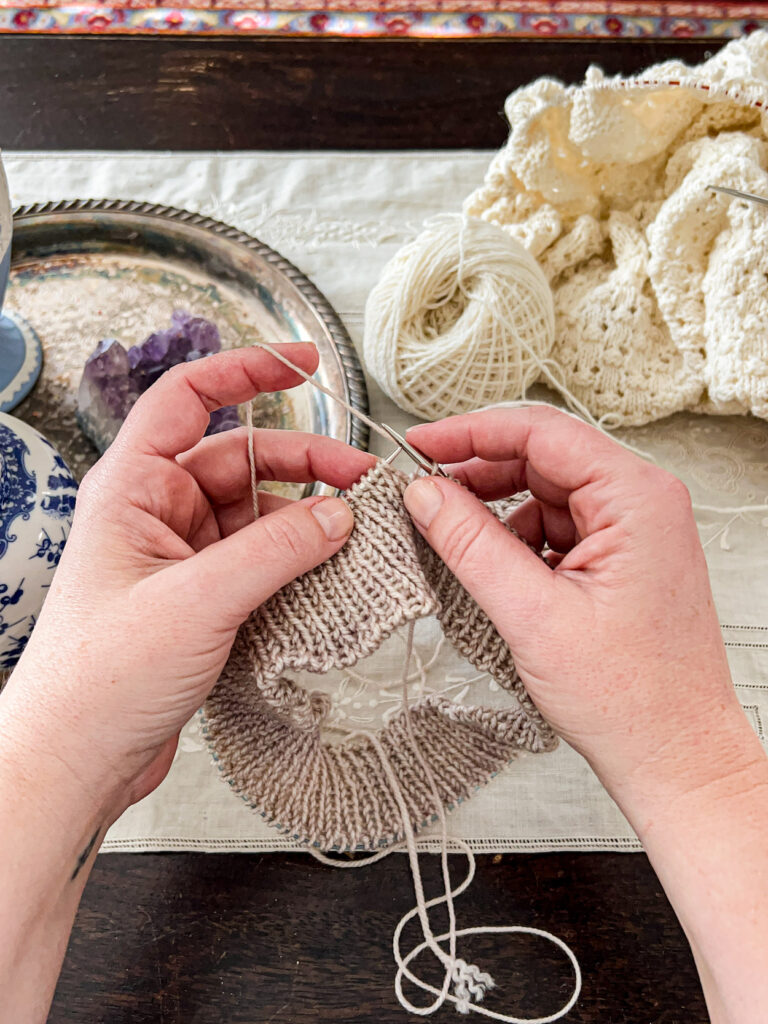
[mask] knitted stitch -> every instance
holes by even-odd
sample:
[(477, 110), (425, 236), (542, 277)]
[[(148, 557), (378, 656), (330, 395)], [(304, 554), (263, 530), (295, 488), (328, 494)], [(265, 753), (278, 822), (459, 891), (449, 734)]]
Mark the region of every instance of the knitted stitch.
[[(318, 673), (350, 666), (374, 652), (397, 627), (435, 613), (450, 643), (480, 671), (487, 672), (516, 699), (507, 710), (458, 705), (442, 697), (429, 696), (412, 707), (411, 716), (419, 748), (438, 781), (442, 803), (450, 806), (469, 795), (521, 750), (540, 751), (553, 749), (557, 738), (539, 714), (518, 676), (509, 649), (491, 622), (413, 526), (401, 499), (409, 478), (381, 461), (344, 495), (355, 515), (355, 527), (346, 545), (328, 561), (288, 584), (255, 612), (239, 631), (230, 659), (204, 710), (206, 731), (221, 770), (235, 790), (278, 827), (323, 849), (371, 849), (394, 841), (402, 834), (402, 818), (370, 738), (362, 732), (330, 745), (322, 735), (330, 698), (319, 692), (309, 693), (282, 673), (304, 669)], [(407, 737), (402, 714), (397, 714), (378, 735), (399, 781), (415, 828), (429, 821), (437, 810)]]
[(500, 225), (537, 257), (553, 288), (556, 315), (555, 343), (549, 354), (566, 390), (609, 426), (641, 424), (687, 408), (710, 413), (748, 413), (768, 417), (768, 291), (766, 283), (768, 211), (707, 191), (707, 184), (723, 185), (768, 196), (768, 33), (761, 31), (732, 42), (697, 68), (674, 61), (654, 66), (635, 79), (607, 78), (593, 66), (580, 87), (542, 78), (508, 96), (504, 109), (511, 129), (506, 145), (494, 156), (482, 186), (465, 201), (464, 214)]

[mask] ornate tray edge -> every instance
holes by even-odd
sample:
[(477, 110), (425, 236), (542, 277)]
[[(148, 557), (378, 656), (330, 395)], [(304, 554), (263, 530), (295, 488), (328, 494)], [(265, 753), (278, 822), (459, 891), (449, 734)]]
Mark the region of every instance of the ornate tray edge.
[[(102, 212), (136, 214), (181, 222), (216, 234), (247, 248), (271, 264), (288, 278), (315, 310), (327, 328), (339, 355), (348, 391), (347, 398), (352, 407), (366, 414), (370, 411), (364, 374), (353, 343), (339, 316), (319, 289), (293, 264), (279, 253), (256, 238), (238, 229), (209, 217), (179, 208), (146, 202), (114, 199), (72, 199), (22, 205), (13, 210), (14, 227), (26, 218), (43, 215), (88, 212)], [(355, 417), (347, 414), (349, 422), (348, 443), (363, 450), (368, 450), (369, 428)]]

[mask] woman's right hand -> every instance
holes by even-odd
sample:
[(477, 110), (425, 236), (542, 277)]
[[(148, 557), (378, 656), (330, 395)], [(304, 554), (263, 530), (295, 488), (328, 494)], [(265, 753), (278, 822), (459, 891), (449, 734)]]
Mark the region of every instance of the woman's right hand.
[[(714, 734), (752, 733), (733, 690), (702, 549), (687, 490), (676, 477), (634, 455), (582, 421), (553, 409), (534, 407), (519, 410), (493, 409), (411, 428), (408, 439), (470, 489), (436, 477), (412, 482), (404, 500), (420, 531), (492, 619), (512, 649), (520, 675), (541, 711), (558, 732), (587, 758), (616, 799), (630, 810), (652, 782), (654, 790), (702, 782), (702, 773), (732, 769), (732, 757), (721, 763), (712, 758)], [(469, 492), (489, 501), (529, 489), (532, 496), (514, 510), (507, 523), (538, 550), (548, 544), (550, 568), (519, 541)], [(748, 741), (744, 752), (756, 753)]]
[[(739, 704), (732, 685), (704, 559), (687, 490), (675, 477), (631, 454), (593, 428), (554, 409), (535, 407), (521, 410), (494, 409), (412, 428), (407, 438), (469, 487), (432, 476), (411, 483), (404, 501), (421, 532), (493, 620), (512, 649), (520, 675), (544, 716), (586, 757), (636, 829), (690, 940), (713, 1024), (763, 1024), (768, 1003), (768, 759)], [(512, 535), (470, 491), (487, 500), (527, 490), (533, 495), (511, 513), (509, 524), (536, 548), (550, 547), (550, 567)]]

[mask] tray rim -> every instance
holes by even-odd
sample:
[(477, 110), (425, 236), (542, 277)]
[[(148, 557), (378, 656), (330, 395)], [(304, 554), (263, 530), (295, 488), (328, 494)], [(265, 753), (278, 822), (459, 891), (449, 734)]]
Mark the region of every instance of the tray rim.
[[(13, 234), (11, 242), (11, 268), (14, 262), (14, 245), (17, 227), (21, 227), (25, 220), (41, 216), (64, 216), (68, 214), (107, 213), (129, 216), (133, 214), (181, 223), (224, 238), (232, 244), (246, 248), (270, 264), (293, 284), (319, 317), (329, 334), (338, 356), (347, 391), (346, 397), (352, 407), (367, 415), (369, 411), (368, 393), (362, 366), (352, 341), (341, 319), (326, 297), (309, 278), (284, 256), (254, 236), (212, 217), (164, 204), (122, 199), (65, 199), (20, 205), (13, 209)], [(368, 452), (369, 440), (369, 427), (347, 411), (347, 443)]]

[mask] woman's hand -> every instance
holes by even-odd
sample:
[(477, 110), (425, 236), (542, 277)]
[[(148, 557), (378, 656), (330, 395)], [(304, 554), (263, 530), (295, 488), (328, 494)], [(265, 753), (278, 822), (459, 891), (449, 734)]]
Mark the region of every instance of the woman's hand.
[[(259, 392), (287, 389), (301, 383), (302, 378), (256, 347), (229, 352), (177, 367), (166, 374), (137, 402), (112, 446), (82, 482), (71, 535), (34, 634), (0, 701), (6, 731), (32, 752), (52, 745), (94, 795), (115, 794), (113, 817), (154, 788), (168, 772), (180, 728), (203, 702), (226, 661), (238, 626), (250, 612), (286, 583), (331, 556), (343, 545), (352, 528), (352, 515), (343, 500), (317, 497), (294, 502), (264, 493), (260, 495), (261, 518), (254, 522), (245, 430), (237, 430), (202, 439), (212, 409), (249, 400)], [(373, 457), (331, 439), (281, 430), (256, 432), (256, 468), (259, 479), (304, 482), (319, 480), (345, 489), (373, 464)], [(316, 368), (317, 352), (310, 344), (282, 346), (286, 356), (310, 373)]]
[[(129, 805), (158, 786), (171, 764), (180, 728), (205, 699), (225, 663), (238, 626), (250, 612), (284, 584), (331, 556), (343, 545), (353, 526), (351, 512), (341, 499), (316, 497), (293, 503), (264, 493), (259, 496), (261, 518), (254, 523), (246, 432), (237, 430), (202, 440), (212, 409), (301, 384), (301, 377), (260, 349), (241, 349), (174, 368), (139, 399), (112, 446), (85, 479), (79, 493), (72, 531), (34, 634), (0, 698), (0, 889), (3, 893), (3, 927), (0, 939), (0, 990), (3, 994), (2, 1019), (43, 1024), (78, 902), (106, 828)], [(317, 480), (347, 488), (373, 464), (372, 457), (328, 438), (260, 430), (256, 436), (256, 470), (261, 479), (306, 482)], [(293, 363), (312, 373), (318, 355), (312, 345), (281, 346)]]
[(714, 719), (742, 715), (731, 682), (703, 554), (686, 488), (676, 477), (628, 452), (596, 430), (557, 410), (535, 407), (525, 410), (490, 410), (411, 429), (407, 438), (429, 456), (448, 465), (449, 472), (484, 500), (495, 499), (530, 489), (531, 497), (513, 511), (507, 523), (539, 551), (547, 545), (550, 568), (506, 530), (468, 491), (438, 477), (411, 485), (405, 501), (420, 530), (483, 607), (512, 648), (519, 671), (538, 707), (560, 734), (585, 755), (611, 789), (617, 791), (646, 766), (671, 758), (676, 772), (686, 770), (678, 751), (695, 747)]
[(404, 499), (420, 531), (490, 616), (511, 647), (520, 675), (543, 714), (588, 760), (634, 825), (691, 941), (714, 1023), (761, 1024), (768, 1004), (768, 760), (734, 693), (688, 491), (675, 477), (629, 453), (597, 431), (561, 412), (536, 407), (525, 410), (490, 410), (411, 429), (407, 438), (483, 499), (495, 499), (529, 489), (532, 496), (513, 511), (508, 523), (537, 549), (548, 548), (549, 567), (503, 527), (469, 491), (443, 478), (422, 479), (409, 485)]
[[(343, 545), (353, 526), (350, 510), (341, 499), (316, 497), (297, 502), (260, 494), (260, 518), (254, 523), (246, 431), (238, 430), (202, 439), (213, 408), (247, 401), (260, 392), (286, 389), (300, 384), (302, 378), (261, 349), (243, 349), (214, 356), (173, 369), (139, 399), (112, 446), (82, 483), (70, 537), (34, 634), (0, 698), (0, 889), (3, 893), (3, 927), (0, 939), (0, 990), (3, 994), (2, 1020), (44, 1022), (79, 898), (106, 828), (130, 804), (154, 789), (169, 770), (180, 728), (205, 699), (226, 660), (237, 629), (250, 612), (284, 584), (331, 556)], [(256, 437), (256, 469), (260, 479), (305, 482), (317, 480), (347, 488), (373, 464), (373, 457), (330, 439), (281, 431), (258, 431)], [(318, 355), (312, 345), (281, 346), (293, 363), (312, 373)]]

